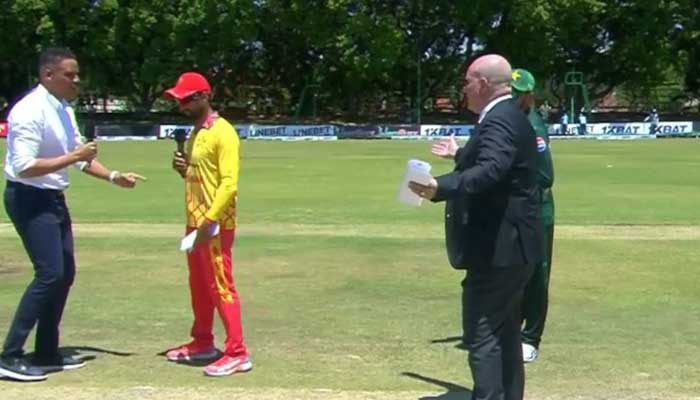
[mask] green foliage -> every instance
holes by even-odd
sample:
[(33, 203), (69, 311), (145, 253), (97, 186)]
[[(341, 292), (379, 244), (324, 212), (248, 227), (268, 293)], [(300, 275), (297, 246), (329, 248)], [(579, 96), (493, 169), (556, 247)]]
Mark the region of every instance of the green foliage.
[(12, 99), (34, 83), (34, 65), (39, 51), (49, 45), (67, 45), (79, 53), (87, 92), (128, 97), (137, 108), (146, 111), (183, 70), (198, 70), (211, 76), (217, 100), (246, 108), (246, 102), (269, 97), (277, 109), (291, 114), (303, 92), (318, 99), (324, 110), (350, 116), (370, 112), (382, 98), (393, 97), (407, 110), (420, 92), (421, 100), (458, 92), (464, 66), (475, 56), (489, 51), (506, 55), (515, 66), (528, 68), (556, 98), (563, 96), (563, 75), (573, 68), (584, 73), (593, 100), (620, 86), (631, 85), (643, 100), (669, 75), (669, 66), (684, 80), (682, 89), (690, 95), (700, 95), (700, 53), (696, 48), (700, 30), (697, 1), (619, 0), (532, 0), (433, 2), (422, 0), (201, 0), (101, 0), (97, 1), (1, 0), (0, 27), (13, 38), (0, 42), (0, 96)]
[(683, 0), (676, 2), (671, 2), (675, 7), (675, 11), (674, 17), (676, 24), (674, 27), (673, 37), (674, 48), (678, 53), (678, 63), (683, 74), (683, 84), (688, 97), (695, 99), (700, 98), (700, 47), (697, 46), (700, 41), (700, 2), (691, 0)]

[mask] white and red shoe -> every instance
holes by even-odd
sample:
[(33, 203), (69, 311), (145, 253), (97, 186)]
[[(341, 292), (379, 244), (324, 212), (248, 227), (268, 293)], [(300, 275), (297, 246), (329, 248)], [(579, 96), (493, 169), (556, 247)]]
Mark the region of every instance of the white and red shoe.
[(198, 345), (192, 342), (170, 350), (165, 354), (168, 361), (178, 362), (187, 361), (203, 361), (216, 358), (220, 353), (214, 346), (203, 347)]
[(228, 355), (224, 355), (213, 363), (204, 368), (204, 374), (208, 376), (216, 377), (232, 375), (232, 374), (246, 372), (252, 370), (252, 363), (249, 357), (247, 356), (232, 357)]

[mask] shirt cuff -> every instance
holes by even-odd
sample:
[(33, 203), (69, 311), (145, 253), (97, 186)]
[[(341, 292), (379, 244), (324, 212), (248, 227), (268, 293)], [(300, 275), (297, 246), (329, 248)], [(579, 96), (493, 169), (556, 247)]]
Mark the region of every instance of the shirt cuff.
[(12, 163), (12, 167), (16, 175), (18, 175), (28, 169), (36, 165), (38, 159), (31, 157), (21, 157), (23, 158), (15, 159)]

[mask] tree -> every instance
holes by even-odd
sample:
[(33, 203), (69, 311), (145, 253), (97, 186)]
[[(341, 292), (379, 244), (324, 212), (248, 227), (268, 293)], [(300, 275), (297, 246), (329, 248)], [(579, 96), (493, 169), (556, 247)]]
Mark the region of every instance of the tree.
[(251, 12), (251, 0), (210, 0), (188, 1), (150, 0), (104, 0), (92, 10), (91, 20), (97, 28), (90, 46), (90, 56), (86, 59), (90, 64), (95, 85), (115, 95), (128, 96), (139, 110), (148, 111), (154, 102), (182, 71), (196, 70), (210, 76), (215, 67), (220, 68), (236, 61), (236, 54), (252, 36), (252, 23), (248, 17)]
[[(685, 1), (672, 2), (675, 6), (675, 12), (673, 16), (675, 22), (670, 35), (672, 40), (673, 48), (676, 52), (676, 64), (683, 77), (683, 80), (686, 96), (691, 99), (696, 99), (700, 98), (700, 48), (697, 43), (700, 43), (700, 1), (694, 0), (683, 0)], [(700, 112), (700, 105), (698, 109)]]
[(244, 88), (258, 88), (267, 97), (274, 97), (279, 108), (293, 108), (303, 94), (320, 99), (325, 112), (353, 116), (376, 111), (368, 107), (387, 97), (399, 99), (410, 111), (430, 97), (458, 92), (465, 66), (478, 55), (497, 52), (509, 58), (514, 66), (530, 69), (556, 97), (563, 96), (562, 77), (573, 68), (584, 73), (592, 98), (600, 97), (621, 86), (633, 84), (635, 93), (646, 97), (664, 80), (681, 70), (688, 95), (700, 95), (700, 52), (695, 44), (700, 36), (699, 0), (521, 0), (453, 2), (434, 2), (423, 0), (159, 0), (15, 0), (0, 0), (0, 26), (14, 38), (2, 42), (3, 60), (0, 64), (0, 95), (13, 100), (33, 84), (39, 51), (49, 45), (70, 46), (80, 57), (85, 90), (101, 94), (128, 97), (139, 110), (147, 111), (182, 71), (195, 70), (207, 74), (215, 87), (215, 101), (244, 103)]
[(37, 27), (41, 26), (48, 7), (48, 1), (32, 0), (15, 1), (3, 0), (0, 3), (0, 27), (7, 37), (0, 41), (0, 53), (2, 57), (0, 61), (0, 96), (4, 97), (12, 104), (18, 100), (36, 81), (38, 56), (38, 51), (42, 38)]
[(631, 1), (627, 0), (603, 1), (593, 0), (515, 0), (503, 3), (502, 14), (485, 38), (487, 50), (508, 54), (514, 64), (532, 70), (536, 76), (550, 77), (550, 86), (557, 95), (562, 96), (562, 77), (573, 68), (584, 73), (592, 98), (603, 97), (620, 84), (632, 81), (639, 87), (649, 87), (657, 84), (665, 73), (667, 64), (673, 59), (668, 42), (668, 31), (673, 26), (674, 2), (650, 0)]

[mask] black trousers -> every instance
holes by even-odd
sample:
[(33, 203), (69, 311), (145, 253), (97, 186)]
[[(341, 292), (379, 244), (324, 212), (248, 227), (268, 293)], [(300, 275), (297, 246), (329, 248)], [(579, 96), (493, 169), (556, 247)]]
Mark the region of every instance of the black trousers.
[(474, 269), (468, 272), (462, 283), (463, 324), (464, 342), (469, 352), (469, 363), (474, 384), (472, 400), (522, 400), (524, 392), (524, 372), (520, 332), (522, 299), (525, 286), (533, 272), (533, 266), (513, 266), (505, 268)]
[(34, 268), (34, 277), (26, 289), (21, 299), (3, 347), (2, 357), (23, 356), (23, 347), (31, 330), (37, 324), (35, 347), (35, 352), (43, 357), (58, 354), (59, 326), (69, 291), (74, 279), (75, 271), (74, 249), (70, 215), (62, 192), (55, 190), (44, 190), (14, 182), (8, 180), (4, 195), (4, 200), (6, 211), (22, 241)]

